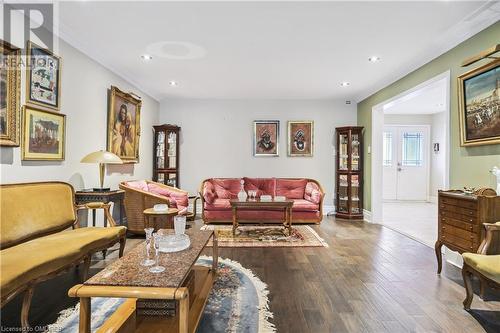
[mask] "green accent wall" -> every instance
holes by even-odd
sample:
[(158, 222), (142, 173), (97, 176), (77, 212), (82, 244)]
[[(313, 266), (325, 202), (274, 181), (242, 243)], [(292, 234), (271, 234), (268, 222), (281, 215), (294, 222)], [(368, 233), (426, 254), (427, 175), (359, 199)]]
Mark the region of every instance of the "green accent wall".
[(462, 188), (464, 186), (483, 187), (487, 186), (495, 188), (495, 179), (488, 171), (495, 165), (500, 166), (500, 144), (471, 147), (461, 147), (459, 133), (458, 100), (458, 94), (457, 77), (488, 62), (487, 59), (464, 68), (460, 66), (462, 61), (500, 42), (500, 21), (477, 34), (416, 70), (386, 87), (357, 104), (357, 125), (365, 127), (364, 140), (364, 195), (365, 209), (371, 210), (371, 157), (367, 148), (371, 143), (371, 135), (372, 107), (408, 90), (436, 76), (449, 70), (451, 74), (450, 100), (450, 120), (451, 124), (450, 131), (451, 138), (450, 143), (450, 187), (456, 189)]

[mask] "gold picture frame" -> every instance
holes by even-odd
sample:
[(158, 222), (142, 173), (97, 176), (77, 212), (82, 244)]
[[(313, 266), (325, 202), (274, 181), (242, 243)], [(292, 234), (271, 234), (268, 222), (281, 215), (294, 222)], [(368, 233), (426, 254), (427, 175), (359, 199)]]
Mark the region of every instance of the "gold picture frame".
[(142, 103), (140, 99), (135, 97), (130, 93), (125, 93), (113, 85), (110, 90), (110, 95), (108, 108), (107, 137), (107, 150), (117, 155), (126, 163), (139, 163), (140, 128), (140, 114)]
[(293, 157), (312, 157), (314, 152), (314, 121), (288, 121), (288, 133), (287, 142), (288, 152), (288, 156)]
[(500, 60), (495, 60), (480, 67), (458, 76), (459, 118), (460, 134), (461, 146), (471, 146), (497, 144), (500, 143)]
[(65, 115), (57, 112), (37, 108), (26, 105), (23, 108), (23, 136), (21, 146), (22, 156), (22, 160), (62, 161), (65, 157)]
[(49, 50), (39, 46), (29, 40), (27, 43), (26, 90), (26, 104), (34, 105), (56, 111), (60, 110), (61, 82), (62, 58), (56, 55)]
[(19, 146), (20, 95), (21, 83), (21, 50), (2, 40), (0, 45), (2, 57), (0, 67), (0, 146), (10, 146), (12, 147)]

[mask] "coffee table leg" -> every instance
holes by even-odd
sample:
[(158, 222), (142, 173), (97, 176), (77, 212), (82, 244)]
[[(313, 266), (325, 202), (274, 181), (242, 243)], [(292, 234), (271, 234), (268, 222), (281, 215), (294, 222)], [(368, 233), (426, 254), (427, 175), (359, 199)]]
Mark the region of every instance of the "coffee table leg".
[(212, 268), (213, 272), (215, 273), (217, 272), (218, 264), (218, 240), (217, 236), (216, 231), (214, 231), (213, 236), (213, 244), (212, 249), (213, 249)]
[(80, 298), (80, 312), (79, 329), (79, 333), (90, 333), (91, 331), (91, 299), (87, 297), (83, 298)]
[(179, 333), (187, 333), (188, 331), (189, 319), (189, 294), (188, 296), (179, 300)]
[(235, 236), (236, 232), (237, 227), (238, 229), (237, 214), (237, 208), (235, 207), (234, 206), (232, 210), (233, 224), (233, 236)]
[(290, 208), (292, 207), (288, 208), (288, 215), (287, 213), (288, 218), (288, 222), (289, 236), (293, 235), (292, 234), (292, 208)]

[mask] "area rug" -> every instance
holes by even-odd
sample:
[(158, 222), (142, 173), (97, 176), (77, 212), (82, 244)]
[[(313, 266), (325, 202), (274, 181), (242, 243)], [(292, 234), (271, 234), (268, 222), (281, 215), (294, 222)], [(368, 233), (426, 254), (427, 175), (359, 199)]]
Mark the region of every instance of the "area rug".
[[(245, 268), (235, 261), (219, 258), (218, 276), (210, 295), (197, 330), (198, 333), (227, 332), (262, 333), (276, 332), (275, 326), (268, 320), (274, 316), (269, 308), (267, 285), (254, 275), (251, 270)], [(105, 321), (125, 300), (120, 298), (93, 298), (91, 306), (92, 310), (92, 332), (96, 331)], [(61, 312), (57, 322), (48, 327), (48, 333), (62, 332), (73, 333), (78, 332), (79, 314), (79, 303), (75, 307), (67, 309)], [(212, 257), (201, 256), (197, 264), (211, 267)]]
[[(225, 226), (215, 225), (203, 225), (200, 230), (215, 230), (217, 234), (219, 247), (328, 247), (328, 244), (309, 226), (300, 225), (292, 227), (292, 235), (288, 237), (288, 232), (283, 227), (275, 226), (242, 226), (238, 227), (238, 234), (233, 237), (232, 230), (232, 226), (224, 225)], [(208, 247), (212, 245), (210, 240)]]

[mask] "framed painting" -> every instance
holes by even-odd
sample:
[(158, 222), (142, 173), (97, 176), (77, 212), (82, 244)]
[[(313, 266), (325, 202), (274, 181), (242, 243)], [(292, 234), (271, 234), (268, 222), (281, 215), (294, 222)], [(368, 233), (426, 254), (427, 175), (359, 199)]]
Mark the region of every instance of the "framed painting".
[(21, 73), (20, 70), (20, 49), (15, 47), (8, 43), (0, 40), (1, 44), (0, 83), (0, 146), (19, 146), (20, 90)]
[(37, 45), (30, 41), (27, 42), (27, 52), (29, 64), (26, 73), (27, 82), (26, 87), (26, 96), (27, 104), (31, 104), (56, 110), (60, 110), (61, 80), (61, 58), (54, 54), (50, 51)]
[(108, 114), (107, 137), (107, 150), (117, 155), (126, 163), (139, 163), (139, 158), (140, 121), (141, 100), (128, 93), (122, 91), (116, 87), (112, 86), (110, 92)]
[(28, 106), (23, 106), (23, 128), (22, 151), (22, 160), (35, 160), (58, 161), (64, 160), (65, 146), (65, 115), (60, 113), (35, 108)]
[(460, 126), (461, 146), (496, 144), (500, 143), (500, 60), (496, 60), (464, 74), (458, 77), (459, 101), (459, 112)]
[(288, 121), (288, 156), (295, 157), (313, 157), (314, 126), (314, 121)]
[(253, 155), (257, 157), (275, 157), (279, 156), (279, 120), (258, 120), (254, 122), (253, 149)]

